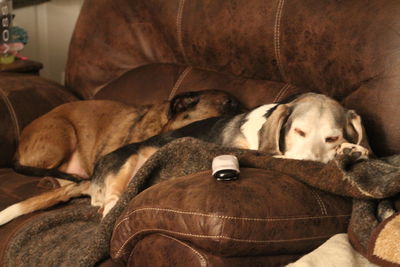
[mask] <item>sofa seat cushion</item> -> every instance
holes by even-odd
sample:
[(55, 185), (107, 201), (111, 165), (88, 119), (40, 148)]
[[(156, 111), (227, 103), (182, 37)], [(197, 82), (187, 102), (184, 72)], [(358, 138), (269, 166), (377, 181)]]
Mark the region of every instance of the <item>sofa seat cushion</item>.
[(213, 71), (173, 64), (161, 64), (150, 64), (133, 69), (125, 73), (102, 87), (97, 88), (94, 98), (99, 99), (109, 99), (123, 102), (127, 104), (136, 105), (151, 104), (170, 99), (177, 94), (189, 91), (195, 91), (211, 89), (217, 89), (229, 92), (239, 99), (245, 106), (252, 107), (281, 100), (292, 94), (309, 91), (309, 89), (302, 89), (287, 83), (265, 80), (249, 79), (240, 77), (227, 73), (218, 73)]
[(111, 254), (113, 258), (127, 262), (131, 252), (142, 239), (153, 234), (162, 234), (189, 243), (193, 246), (218, 256), (228, 257), (277, 255), (288, 254), (301, 254), (313, 250), (334, 234), (346, 231), (351, 211), (351, 200), (314, 189), (288, 176), (267, 170), (242, 168), (239, 180), (227, 182), (221, 182), (214, 179), (209, 171), (201, 172), (161, 183), (144, 191), (131, 201), (128, 207), (120, 217), (115, 226), (111, 244)]

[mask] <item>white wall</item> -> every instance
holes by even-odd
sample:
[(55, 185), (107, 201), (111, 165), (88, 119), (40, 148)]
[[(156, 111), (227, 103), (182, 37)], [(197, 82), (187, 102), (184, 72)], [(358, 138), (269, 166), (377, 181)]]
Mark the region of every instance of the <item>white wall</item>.
[(15, 26), (19, 26), (28, 31), (28, 44), (22, 52), (23, 55), (33, 60), (44, 63), (44, 68), (40, 75), (58, 82), (63, 83), (64, 73), (70, 39), (81, 7), (84, 0), (52, 0), (52, 1), (33, 6), (17, 9), (13, 12), (16, 16), (13, 22)]

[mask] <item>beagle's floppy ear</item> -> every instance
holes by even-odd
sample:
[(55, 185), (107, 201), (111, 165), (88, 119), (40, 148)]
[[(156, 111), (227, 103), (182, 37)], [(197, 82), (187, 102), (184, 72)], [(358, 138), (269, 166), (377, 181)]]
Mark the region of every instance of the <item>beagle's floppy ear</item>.
[(345, 138), (350, 142), (355, 144), (360, 145), (372, 152), (370, 147), (368, 141), (365, 130), (362, 124), (362, 120), (360, 116), (353, 110), (348, 110), (346, 115), (347, 119), (347, 120), (345, 128)]
[(171, 100), (169, 109), (168, 114), (168, 119), (170, 119), (175, 115), (182, 112), (187, 110), (197, 105), (200, 100), (200, 96), (198, 92), (187, 92), (185, 93), (181, 93), (176, 96)]
[(289, 116), (291, 112), (291, 108), (286, 104), (279, 104), (272, 113), (267, 119), (261, 128), (259, 132), (259, 150), (268, 153), (275, 155), (282, 155), (282, 152), (279, 147), (281, 131), (284, 124)]

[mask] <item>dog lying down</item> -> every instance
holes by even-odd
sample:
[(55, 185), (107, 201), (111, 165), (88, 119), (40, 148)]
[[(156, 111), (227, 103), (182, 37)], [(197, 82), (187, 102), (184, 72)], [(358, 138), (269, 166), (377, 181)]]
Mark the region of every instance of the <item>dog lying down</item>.
[[(188, 92), (179, 94), (170, 101), (165, 101), (158, 104), (133, 107), (119, 102), (107, 100), (91, 100), (70, 102), (57, 107), (48, 113), (40, 117), (25, 127), (22, 133), (14, 160), (14, 167), (17, 172), (37, 176), (51, 176), (68, 179), (72, 175), (81, 179), (89, 178), (92, 174), (95, 162), (102, 156), (113, 151), (118, 148), (130, 143), (143, 141), (154, 135), (179, 128), (198, 120), (225, 115), (235, 115), (244, 111), (239, 101), (227, 92), (216, 90), (203, 90), (205, 91)], [(47, 169), (47, 173), (43, 173), (43, 169)], [(61, 172), (69, 174), (64, 176)]]
[(61, 187), (15, 204), (0, 212), (0, 224), (4, 224), (21, 215), (49, 207), (59, 202), (83, 195), (90, 195), (92, 206), (98, 206), (102, 212), (103, 217), (112, 209), (132, 178), (145, 161), (161, 147), (171, 141), (181, 137), (192, 137), (225, 146), (247, 149), (259, 150), (283, 158), (318, 161), (326, 163), (338, 154), (356, 154), (358, 158), (365, 159), (369, 156), (370, 150), (360, 118), (354, 111), (344, 109), (338, 102), (324, 95), (312, 93), (306, 93), (278, 103), (262, 105), (246, 113), (232, 116), (212, 118), (192, 123), (182, 128), (152, 137), (142, 142), (133, 143), (120, 148), (100, 158), (96, 164), (91, 180), (78, 183), (67, 182)]

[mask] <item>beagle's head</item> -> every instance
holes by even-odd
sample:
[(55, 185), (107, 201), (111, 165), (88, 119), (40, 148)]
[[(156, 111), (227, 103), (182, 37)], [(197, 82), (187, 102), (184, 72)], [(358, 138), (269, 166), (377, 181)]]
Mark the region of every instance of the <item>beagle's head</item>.
[(318, 161), (325, 163), (334, 158), (336, 152), (336, 148), (341, 144), (346, 142), (360, 145), (370, 150), (370, 149), (360, 117), (355, 111), (345, 109), (336, 101), (322, 94), (310, 93), (306, 93), (301, 95), (289, 102), (277, 105), (267, 114), (268, 118), (259, 131), (260, 139), (259, 148), (260, 150), (287, 158)]

